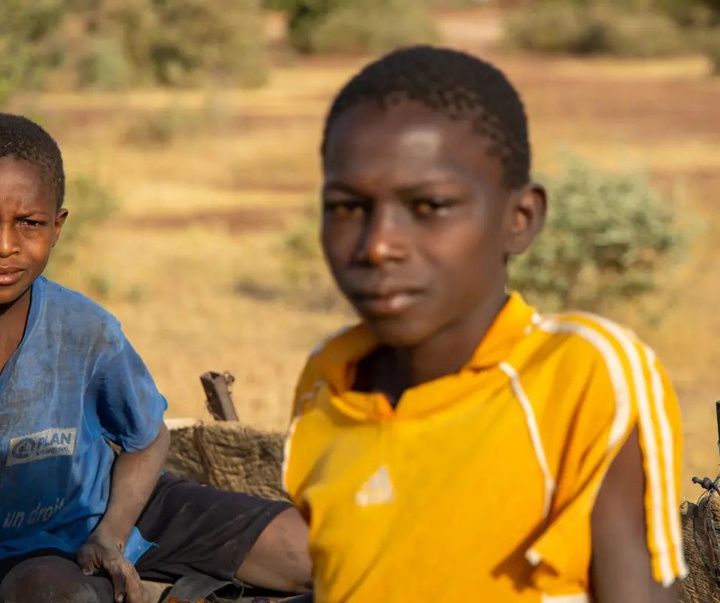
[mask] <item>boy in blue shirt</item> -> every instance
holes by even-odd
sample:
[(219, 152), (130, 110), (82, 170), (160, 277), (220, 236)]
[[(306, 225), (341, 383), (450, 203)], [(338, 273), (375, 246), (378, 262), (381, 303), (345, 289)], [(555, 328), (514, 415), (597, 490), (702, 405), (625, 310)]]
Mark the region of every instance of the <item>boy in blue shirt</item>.
[(9, 603), (144, 601), (140, 578), (173, 580), (194, 572), (290, 592), (306, 592), (310, 583), (306, 527), (291, 505), (219, 490), (160, 474), (169, 446), (169, 435), (162, 418), (167, 405), (139, 356), (125, 338), (116, 318), (88, 299), (41, 276), (68, 214), (63, 205), (65, 179), (61, 153), (53, 138), (38, 125), (20, 116), (0, 114), (0, 600)]

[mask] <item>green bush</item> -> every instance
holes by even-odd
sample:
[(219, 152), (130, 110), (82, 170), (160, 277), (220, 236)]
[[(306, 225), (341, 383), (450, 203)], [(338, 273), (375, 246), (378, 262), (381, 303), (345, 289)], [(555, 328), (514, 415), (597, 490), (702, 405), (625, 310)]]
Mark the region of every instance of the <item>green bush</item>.
[(556, 54), (562, 53), (581, 54), (589, 53), (599, 46), (604, 45), (602, 28), (589, 18), (584, 8), (566, 3), (554, 2), (530, 9), (524, 9), (510, 16), (505, 25), (505, 34), (508, 44), (519, 49)]
[(92, 178), (87, 176), (81, 176), (68, 180), (66, 188), (66, 200), (65, 205), (69, 211), (69, 216), (63, 228), (60, 240), (53, 253), (47, 271), (51, 275), (63, 268), (74, 261), (78, 248), (92, 228), (100, 225), (117, 211), (118, 203), (114, 195)]
[(160, 26), (156, 30), (151, 55), (156, 78), (161, 84), (194, 83), (207, 79), (246, 86), (257, 86), (265, 82), (267, 75), (267, 66), (265, 62), (262, 17), (257, 0), (153, 0)]
[[(480, 6), (484, 0), (417, 0), (417, 4), (423, 5), (433, 9), (455, 9), (472, 8)], [(290, 11), (295, 10), (298, 4), (298, 0), (262, 0), (262, 8), (266, 10), (285, 11)], [(310, 2), (305, 4), (313, 4), (312, 0)]]
[(132, 68), (132, 77), (135, 82), (152, 84), (156, 82), (155, 70), (152, 61), (152, 49), (156, 39), (158, 30), (161, 26), (159, 17), (153, 6), (153, 0), (128, 0), (120, 4), (114, 4), (100, 11), (98, 16), (89, 17), (91, 21), (87, 25), (90, 30), (97, 29), (102, 32), (105, 36), (119, 40), (124, 54)]
[(315, 200), (281, 241), (280, 251), (282, 262), (285, 289), (284, 294), (291, 303), (297, 304), (306, 309), (320, 311), (328, 311), (348, 308), (347, 304), (335, 286), (324, 260), (319, 239), (320, 216), (318, 211), (319, 203)]
[(506, 22), (505, 37), (507, 45), (520, 49), (551, 54), (597, 55), (602, 54), (630, 57), (668, 56), (680, 53), (687, 49), (687, 42), (679, 28), (670, 17), (660, 13), (640, 12), (618, 7), (609, 2), (575, 2), (571, 0), (553, 0), (512, 13)]
[(700, 45), (701, 50), (710, 62), (712, 75), (720, 76), (720, 27), (715, 28), (707, 31), (701, 36)]
[(108, 300), (112, 292), (113, 287), (112, 284), (112, 280), (106, 274), (95, 274), (88, 277), (86, 286), (90, 297), (98, 301), (103, 302)]
[(549, 214), (544, 232), (529, 251), (512, 262), (510, 271), (512, 285), (544, 308), (597, 310), (612, 302), (637, 298), (653, 291), (657, 285), (657, 279), (675, 252), (682, 248), (684, 240), (683, 231), (678, 225), (672, 203), (666, 199), (640, 174), (609, 174), (571, 157), (562, 176), (549, 182)]
[(109, 90), (127, 88), (132, 80), (132, 67), (125, 53), (120, 41), (115, 38), (96, 38), (92, 43), (89, 48), (78, 60), (77, 67), (78, 87), (87, 88)]
[(300, 53), (310, 53), (314, 51), (312, 34), (316, 27), (334, 10), (341, 6), (342, 0), (288, 0), (288, 36), (291, 46)]
[(686, 27), (700, 27), (704, 28), (714, 25), (720, 24), (720, 0), (655, 0), (654, 4), (660, 10), (669, 15), (679, 24)]
[(49, 72), (63, 61), (63, 51), (56, 33), (65, 16), (65, 10), (60, 0), (1, 0), (0, 5), (0, 108), (4, 105), (15, 90), (22, 87), (38, 87), (43, 84)]
[(262, 16), (259, 0), (130, 0), (108, 10), (103, 26), (121, 39), (124, 50), (140, 79), (164, 85), (194, 85), (210, 81), (245, 86), (257, 86), (265, 82), (268, 74), (263, 35)]
[(176, 140), (182, 138), (189, 138), (201, 133), (205, 134), (226, 131), (231, 115), (231, 109), (218, 97), (211, 91), (206, 94), (203, 104), (197, 108), (185, 108), (171, 104), (161, 109), (136, 115), (130, 122), (121, 136), (121, 143), (131, 146), (144, 149), (158, 149), (165, 148)]
[(265, 10), (271, 10), (288, 11), (292, 9), (296, 0), (262, 0), (262, 8)]
[(445, 10), (452, 9), (459, 9), (476, 8), (490, 2), (492, 0), (423, 0), (424, 4), (433, 9), (441, 9)]
[(612, 13), (607, 16), (605, 21), (607, 46), (606, 50), (607, 54), (625, 57), (641, 57), (648, 58), (680, 55), (691, 51), (690, 45), (680, 29), (669, 17), (659, 14), (650, 13), (644, 14), (633, 14), (622, 17), (616, 13)]
[[(705, 50), (706, 54), (710, 60), (713, 72), (713, 75), (720, 76), (720, 41), (716, 38), (706, 46)], [(720, 29), (715, 31), (715, 35), (720, 36)]]
[(379, 53), (407, 44), (434, 42), (438, 36), (437, 30), (427, 7), (416, 0), (296, 0), (294, 8), (290, 11), (289, 24), (289, 37), (291, 44), (296, 50), (306, 53), (349, 53), (366, 52)]
[(187, 113), (174, 107), (169, 107), (137, 116), (127, 127), (122, 136), (121, 143), (143, 149), (161, 149), (166, 147), (182, 135), (185, 127), (190, 123), (187, 119)]
[(42, 86), (52, 70), (67, 65), (73, 68), (77, 86), (85, 88), (116, 89), (134, 84), (197, 85), (211, 82), (252, 87), (264, 84), (268, 75), (260, 0), (0, 0), (0, 107), (16, 89)]

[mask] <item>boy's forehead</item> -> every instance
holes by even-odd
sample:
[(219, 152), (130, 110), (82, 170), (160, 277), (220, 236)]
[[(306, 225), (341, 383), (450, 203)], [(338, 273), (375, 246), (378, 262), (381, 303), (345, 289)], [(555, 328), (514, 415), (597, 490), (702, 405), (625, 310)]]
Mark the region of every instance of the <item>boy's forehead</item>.
[(23, 173), (29, 177), (33, 177), (39, 181), (42, 179), (42, 175), (40, 167), (27, 159), (19, 158), (12, 154), (0, 156), (0, 169), (7, 173), (14, 172), (19, 173)]
[(55, 205), (54, 196), (50, 186), (45, 177), (41, 168), (32, 162), (22, 159), (18, 159), (11, 154), (0, 158), (0, 200), (6, 199), (11, 192), (17, 192), (23, 190), (35, 200), (45, 200)]
[(364, 171), (371, 168), (406, 173), (434, 171), (465, 172), (484, 175), (492, 162), (488, 153), (489, 141), (473, 129), (472, 118), (452, 119), (420, 103), (407, 101), (386, 108), (370, 103), (354, 107), (338, 118), (328, 134), (326, 151), (324, 160), (326, 177), (342, 173)]

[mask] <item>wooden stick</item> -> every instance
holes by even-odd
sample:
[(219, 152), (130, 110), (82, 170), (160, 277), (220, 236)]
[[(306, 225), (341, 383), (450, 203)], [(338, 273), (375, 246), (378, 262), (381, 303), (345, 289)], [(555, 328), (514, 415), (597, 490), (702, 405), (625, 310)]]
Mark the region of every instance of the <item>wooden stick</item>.
[(234, 376), (227, 372), (222, 374), (210, 371), (201, 375), (200, 378), (206, 397), (206, 407), (214, 418), (219, 421), (227, 421), (240, 422), (232, 399), (231, 392), (231, 386), (234, 381)]

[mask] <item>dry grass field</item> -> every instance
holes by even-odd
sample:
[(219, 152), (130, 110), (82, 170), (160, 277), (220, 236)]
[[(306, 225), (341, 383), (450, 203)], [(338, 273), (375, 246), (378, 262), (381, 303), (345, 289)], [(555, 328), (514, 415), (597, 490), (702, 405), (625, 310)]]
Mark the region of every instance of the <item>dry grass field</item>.
[[(136, 91), (125, 93), (48, 93), (18, 97), (10, 109), (40, 117), (61, 142), (69, 174), (87, 174), (115, 192), (122, 206), (112, 219), (91, 231), (74, 264), (59, 268), (55, 275), (64, 283), (96, 297), (120, 318), (129, 337), (145, 359), (170, 403), (169, 417), (205, 416), (199, 374), (206, 370), (230, 370), (236, 377), (234, 395), (242, 420), (256, 427), (282, 429), (286, 425), (294, 381), (308, 351), (323, 337), (349, 319), (347, 313), (312, 311), (284, 285), (289, 261), (281, 252), (285, 236), (316, 196), (319, 174), (317, 151), (323, 116), (331, 95), (365, 59), (293, 59), (279, 53), (269, 86), (260, 90)], [(496, 15), (482, 10), (440, 15), (447, 44), (479, 52), (506, 70), (525, 96), (530, 116), (537, 169), (552, 174), (560, 152), (570, 149), (607, 167), (646, 167), (660, 186), (676, 192), (683, 209), (700, 219), (685, 263), (668, 273), (652, 304), (663, 315), (660, 324), (647, 322), (638, 308), (621, 307), (614, 316), (630, 325), (655, 347), (669, 369), (682, 400), (687, 441), (685, 495), (696, 497), (689, 476), (717, 472), (713, 401), (720, 397), (720, 254), (717, 250), (720, 216), (720, 79), (709, 79), (705, 60), (693, 57), (659, 61), (553, 59), (504, 54), (492, 44), (498, 29)], [(171, 138), (165, 145), (152, 146), (128, 139), (128, 131), (142, 129), (152, 115), (172, 121)]]

